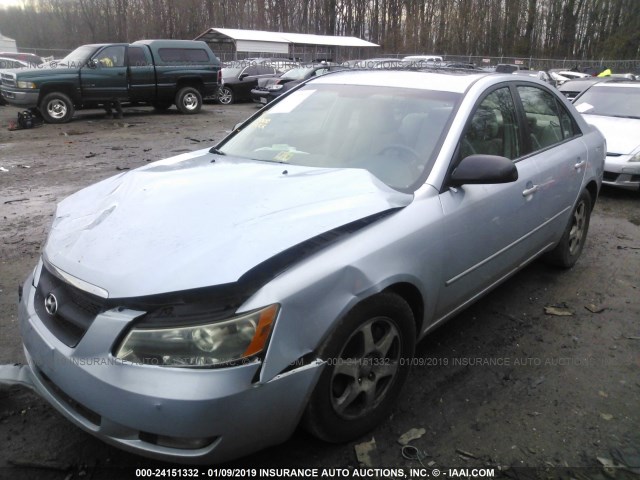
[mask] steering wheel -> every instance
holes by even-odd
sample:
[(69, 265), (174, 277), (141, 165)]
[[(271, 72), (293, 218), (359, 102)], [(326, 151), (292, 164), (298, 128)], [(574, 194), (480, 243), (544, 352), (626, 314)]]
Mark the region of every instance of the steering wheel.
[[(418, 172), (420, 168), (422, 161), (422, 156), (414, 149), (408, 146), (401, 144), (391, 144), (382, 148), (378, 153), (378, 155), (382, 155), (386, 152), (393, 151), (397, 152), (396, 157), (400, 160), (406, 162), (408, 166)], [(403, 153), (408, 153), (409, 156), (401, 154)]]
[(461, 150), (465, 148), (466, 148), (470, 151), (470, 155), (473, 155), (477, 153), (469, 140), (465, 137), (462, 141), (462, 146)]
[(421, 155), (414, 149), (408, 146), (401, 144), (391, 144), (382, 148), (378, 153), (378, 156), (388, 151), (407, 152), (412, 155), (413, 158), (418, 164), (421, 160)]

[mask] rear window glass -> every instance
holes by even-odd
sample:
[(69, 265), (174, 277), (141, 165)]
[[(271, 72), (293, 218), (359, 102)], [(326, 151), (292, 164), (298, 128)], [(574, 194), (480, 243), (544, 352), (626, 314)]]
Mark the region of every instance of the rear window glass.
[(141, 47), (129, 47), (128, 53), (129, 57), (129, 65), (133, 67), (137, 67), (150, 65), (150, 63), (147, 59), (143, 50)]
[(209, 63), (209, 56), (204, 49), (168, 48), (160, 48), (158, 52), (162, 61), (166, 63)]

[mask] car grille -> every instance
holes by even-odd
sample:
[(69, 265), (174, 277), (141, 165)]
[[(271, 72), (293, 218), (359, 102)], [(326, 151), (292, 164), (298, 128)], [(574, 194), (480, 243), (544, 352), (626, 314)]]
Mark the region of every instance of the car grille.
[[(78, 289), (55, 276), (43, 266), (36, 292), (34, 302), (36, 312), (43, 323), (57, 338), (68, 346), (75, 347), (91, 325), (97, 315), (106, 309), (106, 300)], [(54, 295), (57, 301), (57, 312), (53, 315), (49, 314), (45, 307), (45, 301), (50, 294)]]
[(1, 75), (1, 82), (3, 86), (15, 87), (16, 85), (16, 81), (15, 76), (11, 74), (4, 73), (2, 74)]

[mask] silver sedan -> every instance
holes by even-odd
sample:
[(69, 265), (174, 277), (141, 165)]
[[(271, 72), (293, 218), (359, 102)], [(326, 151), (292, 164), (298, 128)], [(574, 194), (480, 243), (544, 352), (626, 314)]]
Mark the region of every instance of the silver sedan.
[(39, 393), (76, 425), (109, 443), (146, 456), (188, 463), (222, 462), (286, 440), (299, 424), (321, 439), (338, 443), (360, 437), (389, 416), (408, 374), (417, 341), (540, 255), (563, 268), (571, 267), (580, 256), (603, 175), (605, 141), (558, 92), (534, 78), (490, 74), (359, 71), (328, 74), (301, 85), (245, 121), (215, 147), (175, 157), (109, 178), (60, 202), (40, 261), (24, 284), (19, 309), (20, 327), (29, 364), (28, 378)]

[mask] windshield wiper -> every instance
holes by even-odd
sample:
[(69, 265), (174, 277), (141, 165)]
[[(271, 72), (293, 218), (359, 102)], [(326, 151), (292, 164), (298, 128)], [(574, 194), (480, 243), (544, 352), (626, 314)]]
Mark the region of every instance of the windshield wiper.
[(224, 156), (227, 154), (215, 147), (212, 147), (209, 151), (209, 153), (213, 153), (219, 155)]

